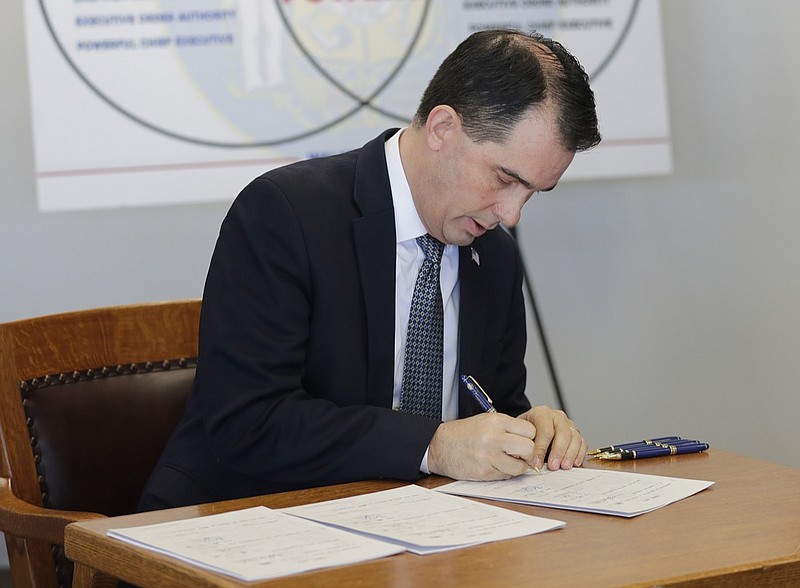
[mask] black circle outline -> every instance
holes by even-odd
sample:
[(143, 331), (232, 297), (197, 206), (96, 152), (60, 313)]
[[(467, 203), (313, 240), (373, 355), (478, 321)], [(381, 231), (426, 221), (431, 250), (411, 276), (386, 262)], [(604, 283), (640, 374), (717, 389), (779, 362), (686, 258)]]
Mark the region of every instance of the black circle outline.
[(590, 80), (595, 80), (609, 64), (621, 47), (629, 32), (638, 9), (640, 0), (633, 0), (633, 4), (631, 8), (626, 22), (620, 35), (611, 50), (606, 57), (597, 68), (596, 71), (589, 76)]
[[(55, 31), (43, 0), (38, 0), (43, 19), (52, 39), (62, 56), (73, 71), (102, 101), (128, 119), (159, 134), (184, 142), (212, 147), (239, 149), (238, 148), (268, 147), (289, 143), (307, 138), (325, 131), (343, 122), (365, 107), (369, 108), (385, 116), (405, 122), (409, 119), (385, 110), (372, 104), (373, 100), (383, 91), (405, 65), (418, 41), (422, 29), (427, 18), (431, 0), (425, 0), (423, 12), (411, 43), (407, 51), (387, 78), (365, 99), (350, 91), (320, 65), (300, 42), (280, 7), (279, 0), (274, 0), (276, 4), (287, 31), (299, 50), (319, 73), (342, 92), (357, 102), (355, 107), (336, 118), (321, 126), (290, 137), (266, 141), (247, 143), (230, 143), (198, 139), (170, 131), (151, 123), (123, 108), (104, 94), (77, 66), (66, 51)], [(594, 73), (588, 76), (593, 81), (608, 65), (621, 47), (628, 34), (639, 6), (640, 0), (634, 1), (623, 29), (615, 44)]]
[[(407, 61), (418, 41), (428, 15), (428, 10), (431, 0), (426, 0), (419, 23), (405, 54), (391, 73), (365, 101), (344, 87), (316, 63), (307, 51), (298, 42), (292, 29), (289, 29), (291, 36), (304, 55), (320, 73), (341, 91), (358, 102), (355, 107), (336, 118), (320, 126), (292, 136), (272, 140), (246, 143), (230, 143), (200, 139), (173, 132), (149, 122), (127, 110), (109, 98), (93, 83), (88, 79), (69, 56), (57, 35), (51, 21), (43, 0), (38, 1), (47, 28), (60, 53), (74, 72), (95, 94), (116, 111), (133, 121), (157, 133), (182, 141), (207, 146), (225, 148), (242, 148), (269, 147), (297, 141), (325, 131), (343, 122), (365, 107), (371, 108), (385, 115), (406, 122), (405, 118), (379, 109), (370, 103), (391, 81)], [(286, 19), (278, 7), (282, 19), (286, 24)]]
[(311, 53), (303, 44), (297, 36), (295, 29), (282, 10), (280, 0), (273, 0), (284, 24), (285, 29), (298, 49), (312, 66), (319, 73), (342, 92), (360, 104), (378, 113), (401, 122), (409, 122), (409, 117), (390, 112), (371, 103), (393, 80), (403, 67), (410, 57), (419, 40), (420, 35), (428, 16), (431, 0), (425, 0), (423, 11), (416, 30), (406, 52), (384, 81), (379, 84), (374, 92), (364, 99), (353, 92), (321, 66)]

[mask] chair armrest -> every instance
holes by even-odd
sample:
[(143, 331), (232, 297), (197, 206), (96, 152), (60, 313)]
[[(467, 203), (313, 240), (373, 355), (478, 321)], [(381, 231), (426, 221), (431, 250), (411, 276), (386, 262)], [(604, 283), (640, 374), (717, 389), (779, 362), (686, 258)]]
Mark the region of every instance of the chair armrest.
[(12, 491), (10, 478), (0, 477), (0, 528), (3, 532), (20, 538), (44, 541), (51, 544), (63, 545), (64, 539), (64, 530), (67, 525), (74, 522), (106, 517), (102, 514), (85, 512), (49, 509), (31, 504), (17, 497)]

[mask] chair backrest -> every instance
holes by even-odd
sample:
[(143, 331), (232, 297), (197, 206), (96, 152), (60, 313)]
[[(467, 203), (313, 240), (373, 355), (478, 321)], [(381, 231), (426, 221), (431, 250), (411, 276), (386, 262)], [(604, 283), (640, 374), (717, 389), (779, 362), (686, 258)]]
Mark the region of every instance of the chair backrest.
[[(109, 516), (133, 512), (140, 493), (183, 409), (193, 380), (196, 363), (200, 300), (191, 300), (104, 308), (47, 316), (0, 325), (0, 449), (2, 453), (1, 476), (9, 480), (15, 496), (32, 505), (52, 509), (98, 513)], [(18, 529), (4, 529), (14, 585), (51, 585), (70, 583), (70, 565), (56, 573), (56, 566), (65, 564), (62, 550), (21, 536)]]

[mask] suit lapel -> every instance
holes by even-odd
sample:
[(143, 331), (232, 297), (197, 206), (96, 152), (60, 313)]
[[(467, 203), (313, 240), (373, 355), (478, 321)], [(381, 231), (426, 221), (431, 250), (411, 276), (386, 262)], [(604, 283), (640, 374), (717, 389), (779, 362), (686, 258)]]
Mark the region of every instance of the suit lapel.
[(354, 198), (363, 215), (353, 220), (353, 229), (366, 314), (367, 336), (367, 404), (390, 407), (392, 403), (394, 363), (394, 323), (395, 289), (396, 239), (394, 212), (384, 152), (384, 142), (394, 131), (387, 132), (365, 145), (357, 160)]
[[(472, 246), (459, 247), (460, 308), (459, 315), (459, 369), (462, 374), (474, 373), (479, 367), (481, 344), (484, 339), (488, 296), (486, 280), (482, 278), (480, 263), (473, 256), (473, 251), (480, 257), (480, 243), (477, 239)], [(459, 385), (459, 416), (462, 418), (477, 413), (477, 407), (464, 388)]]

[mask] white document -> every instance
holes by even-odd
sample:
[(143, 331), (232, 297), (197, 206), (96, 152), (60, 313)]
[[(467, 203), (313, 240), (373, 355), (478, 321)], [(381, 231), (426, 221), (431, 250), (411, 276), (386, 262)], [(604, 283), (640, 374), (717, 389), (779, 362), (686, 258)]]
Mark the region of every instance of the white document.
[(506, 480), (491, 482), (458, 481), (436, 488), (440, 492), (555, 508), (582, 511), (626, 517), (633, 517), (662, 507), (692, 495), (709, 487), (714, 482), (589, 468), (574, 468), (570, 470), (551, 471), (543, 468), (541, 475), (532, 472)]
[(409, 485), (390, 490), (283, 509), (287, 513), (395, 543), (414, 553), (421, 555), (483, 543), (524, 536), (562, 527), (564, 522), (529, 515), (432, 491), (415, 485)]
[(324, 526), (263, 507), (256, 507), (220, 514), (136, 527), (109, 530), (108, 535), (138, 546), (169, 555), (202, 567), (247, 581), (271, 578), (332, 566), (336, 566), (379, 558), (404, 551), (402, 547)]

